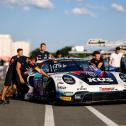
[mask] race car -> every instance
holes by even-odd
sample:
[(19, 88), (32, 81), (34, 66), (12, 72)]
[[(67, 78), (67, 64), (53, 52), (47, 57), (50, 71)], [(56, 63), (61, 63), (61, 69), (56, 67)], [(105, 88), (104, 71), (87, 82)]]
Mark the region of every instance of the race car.
[(39, 65), (41, 68), (43, 70), (51, 76), (48, 78), (43, 76), (38, 73), (33, 73), (29, 75), (28, 80), (29, 85), (32, 85), (34, 89), (33, 96), (40, 99), (47, 98), (47, 100), (51, 103), (55, 102), (58, 103), (64, 102), (71, 103), (85, 103), (98, 102), (105, 101), (122, 100), (126, 100), (126, 74), (120, 73), (118, 72), (102, 71), (94, 66), (96, 65), (89, 63), (91, 62), (83, 59), (73, 58), (63, 58), (61, 59), (51, 59), (47, 60), (40, 64)]

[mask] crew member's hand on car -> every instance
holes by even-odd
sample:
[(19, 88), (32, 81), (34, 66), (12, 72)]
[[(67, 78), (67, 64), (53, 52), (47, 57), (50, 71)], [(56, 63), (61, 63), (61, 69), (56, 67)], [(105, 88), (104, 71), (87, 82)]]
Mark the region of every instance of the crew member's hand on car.
[(40, 69), (39, 73), (40, 71), (40, 73), (48, 78), (49, 78), (49, 75), (42, 70)]
[(50, 77), (47, 73), (46, 76), (48, 79)]
[(49, 77), (50, 76), (37, 66), (36, 68), (35, 66), (35, 70), (39, 73), (47, 77), (48, 79)]

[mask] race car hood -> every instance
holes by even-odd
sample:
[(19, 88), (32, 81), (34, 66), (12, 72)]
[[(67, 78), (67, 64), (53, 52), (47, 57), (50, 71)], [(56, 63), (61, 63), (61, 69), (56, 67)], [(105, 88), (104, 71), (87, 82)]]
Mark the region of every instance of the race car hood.
[(77, 78), (86, 83), (89, 85), (113, 85), (118, 84), (118, 82), (114, 74), (110, 72), (107, 72), (103, 71), (98, 75), (95, 73), (91, 71), (74, 71), (76, 72), (72, 72), (58, 73), (52, 74), (51, 76), (56, 79), (60, 80), (62, 77), (62, 76), (68, 74), (66, 75), (70, 75), (72, 76), (76, 79)]
[(73, 76), (78, 78), (83, 81), (89, 85), (109, 85), (118, 84), (117, 80), (113, 73), (102, 71), (98, 76), (96, 73), (89, 71), (78, 71), (76, 72), (72, 72), (68, 74), (72, 75), (73, 75)]

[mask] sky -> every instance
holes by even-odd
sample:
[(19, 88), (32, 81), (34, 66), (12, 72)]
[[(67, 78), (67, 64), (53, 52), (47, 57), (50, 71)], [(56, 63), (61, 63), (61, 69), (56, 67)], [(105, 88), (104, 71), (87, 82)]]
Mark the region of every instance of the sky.
[(10, 34), (16, 40), (26, 40), (31, 41), (31, 50), (36, 49), (43, 40), (47, 44), (48, 50), (52, 52), (67, 46), (84, 45), (89, 39), (102, 38), (106, 40), (113, 41), (122, 40), (126, 40), (126, 0), (0, 0), (0, 34)]

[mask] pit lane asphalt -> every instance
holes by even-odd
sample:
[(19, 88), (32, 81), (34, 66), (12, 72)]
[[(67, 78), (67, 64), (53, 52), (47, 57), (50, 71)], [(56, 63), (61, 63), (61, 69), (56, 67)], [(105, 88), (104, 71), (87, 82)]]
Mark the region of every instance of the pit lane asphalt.
[[(100, 119), (90, 111), (86, 108), (90, 106), (80, 106), (76, 105), (72, 106), (73, 105), (67, 106), (54, 106), (43, 104), (33, 103), (24, 101), (16, 100), (11, 100), (11, 103), (8, 105), (0, 105), (0, 126), (104, 126), (108, 125), (106, 124)], [(104, 115), (117, 124), (117, 126), (126, 126), (126, 104), (121, 104), (117, 103), (119, 104), (99, 105), (99, 104), (91, 106), (92, 107)], [(51, 106), (52, 110), (50, 108)]]
[[(25, 101), (17, 100), (11, 100), (9, 105), (0, 105), (0, 126), (106, 126), (108, 121), (108, 126), (122, 126), (126, 126), (126, 104), (122, 104), (118, 103), (114, 104), (96, 104), (88, 106), (83, 105), (83, 106), (78, 105), (60, 106), (53, 106), (45, 104), (40, 103), (34, 103)], [(91, 110), (87, 109), (90, 108), (90, 107), (96, 110), (95, 115)], [(99, 113), (97, 112), (99, 112), (104, 115), (100, 115), (100, 119), (98, 116)], [(109, 122), (112, 121), (112, 124), (110, 125)], [(104, 117), (104, 116), (108, 118), (107, 119), (105, 118)]]

